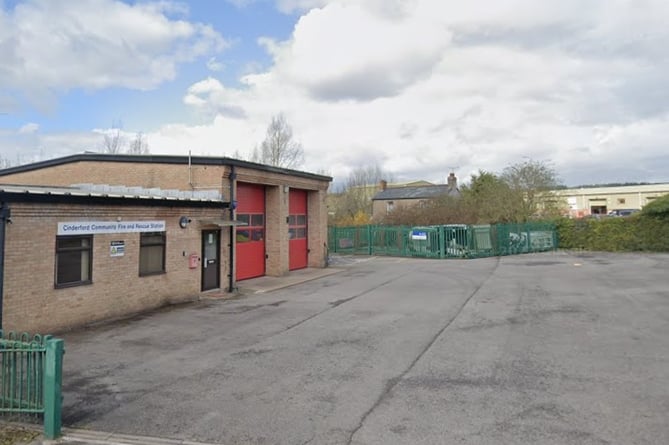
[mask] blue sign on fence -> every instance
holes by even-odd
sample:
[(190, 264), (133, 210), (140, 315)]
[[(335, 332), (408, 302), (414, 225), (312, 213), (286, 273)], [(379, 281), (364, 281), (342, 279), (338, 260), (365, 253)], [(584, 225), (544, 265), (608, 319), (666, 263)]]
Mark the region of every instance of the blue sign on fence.
[(427, 240), (427, 232), (423, 231), (412, 231), (411, 235), (411, 239), (414, 240)]

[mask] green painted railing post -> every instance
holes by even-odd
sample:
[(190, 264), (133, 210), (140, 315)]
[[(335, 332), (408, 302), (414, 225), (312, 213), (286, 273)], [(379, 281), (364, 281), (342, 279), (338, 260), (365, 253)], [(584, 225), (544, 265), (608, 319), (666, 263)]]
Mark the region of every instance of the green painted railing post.
[(55, 439), (61, 435), (61, 428), (62, 420), (61, 416), (62, 402), (62, 360), (64, 352), (64, 343), (62, 339), (47, 339), (45, 344), (46, 348), (46, 356), (44, 374), (44, 434), (47, 439)]
[(439, 243), (439, 258), (442, 259), (446, 257), (446, 248), (445, 233), (445, 229), (443, 225), (440, 225), (438, 229)]
[(373, 253), (373, 249), (372, 230), (372, 225), (367, 225), (367, 229), (368, 249), (368, 254), (371, 256)]

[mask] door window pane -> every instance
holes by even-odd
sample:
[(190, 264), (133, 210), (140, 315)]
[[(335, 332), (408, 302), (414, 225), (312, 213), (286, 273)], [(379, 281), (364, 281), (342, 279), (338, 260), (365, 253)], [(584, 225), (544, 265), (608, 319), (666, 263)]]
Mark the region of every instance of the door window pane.
[(217, 245), (218, 247), (218, 233), (212, 232), (207, 234), (207, 235), (204, 247), (204, 256), (208, 259), (214, 259), (214, 260), (218, 258)]

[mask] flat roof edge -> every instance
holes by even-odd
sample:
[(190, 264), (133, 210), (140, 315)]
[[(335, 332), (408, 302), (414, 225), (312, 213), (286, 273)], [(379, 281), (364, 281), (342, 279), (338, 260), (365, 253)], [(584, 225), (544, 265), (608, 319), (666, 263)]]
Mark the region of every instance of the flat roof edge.
[(108, 162), (131, 163), (131, 162), (186, 165), (190, 163), (196, 165), (223, 165), (254, 169), (263, 171), (312, 179), (328, 182), (332, 181), (333, 177), (313, 173), (256, 163), (232, 158), (224, 157), (191, 156), (185, 155), (141, 155), (119, 154), (89, 153), (80, 153), (7, 168), (0, 170), (0, 176), (31, 171), (77, 162)]

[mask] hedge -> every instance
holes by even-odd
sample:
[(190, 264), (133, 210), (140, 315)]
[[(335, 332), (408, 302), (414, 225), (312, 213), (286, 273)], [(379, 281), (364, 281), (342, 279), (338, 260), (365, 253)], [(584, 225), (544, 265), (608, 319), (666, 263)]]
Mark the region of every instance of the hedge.
[(556, 222), (560, 247), (568, 249), (581, 249), (597, 251), (610, 251), (614, 252), (633, 251), (669, 252), (669, 218), (652, 216), (642, 214), (629, 217), (607, 217), (600, 219), (561, 219)]

